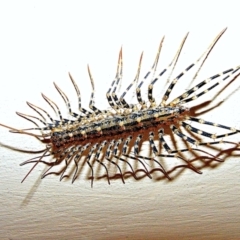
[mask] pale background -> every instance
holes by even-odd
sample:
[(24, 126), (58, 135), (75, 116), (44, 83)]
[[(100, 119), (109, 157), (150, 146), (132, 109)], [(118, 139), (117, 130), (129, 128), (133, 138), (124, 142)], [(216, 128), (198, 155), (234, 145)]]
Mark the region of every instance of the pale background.
[[(15, 127), (28, 127), (29, 123), (16, 116), (15, 111), (33, 114), (25, 104), (26, 100), (43, 107), (47, 106), (40, 95), (41, 91), (56, 101), (64, 110), (64, 105), (51, 82), (56, 81), (71, 98), (73, 105), (77, 102), (67, 74), (70, 71), (82, 90), (83, 100), (87, 104), (90, 93), (90, 84), (88, 79), (86, 65), (90, 64), (95, 81), (97, 91), (96, 95), (97, 107), (102, 108), (106, 107), (105, 93), (115, 74), (118, 51), (123, 45), (124, 63), (124, 82), (125, 86), (131, 81), (135, 73), (140, 52), (144, 50), (143, 74), (152, 63), (160, 38), (165, 34), (166, 38), (162, 60), (163, 67), (169, 62), (186, 32), (190, 30), (190, 35), (183, 52), (177, 73), (197, 58), (214, 38), (225, 27), (229, 28), (214, 50), (203, 68), (203, 75), (207, 77), (240, 63), (240, 32), (239, 27), (240, 19), (238, 1), (52, 1), (0, 1), (0, 122)], [(21, 181), (31, 166), (20, 167), (19, 164), (31, 156), (0, 147), (0, 239), (220, 239), (240, 239), (240, 162), (238, 158), (229, 159), (218, 167), (203, 169), (203, 174), (199, 175), (187, 170), (172, 182), (151, 180), (146, 178), (138, 181), (128, 177), (124, 186), (120, 179), (113, 180), (110, 187), (104, 179), (95, 182), (92, 189), (88, 180), (78, 180), (72, 186), (71, 181), (60, 182), (57, 176), (48, 177), (43, 180), (38, 179), (44, 166), (38, 166), (22, 185)], [(217, 110), (209, 114), (209, 118), (231, 126), (239, 127), (239, 91)], [(32, 138), (9, 133), (7, 129), (0, 127), (0, 142), (9, 145), (25, 149), (42, 149), (43, 145)], [(238, 87), (240, 78), (231, 89)], [(210, 95), (204, 99), (211, 99)]]

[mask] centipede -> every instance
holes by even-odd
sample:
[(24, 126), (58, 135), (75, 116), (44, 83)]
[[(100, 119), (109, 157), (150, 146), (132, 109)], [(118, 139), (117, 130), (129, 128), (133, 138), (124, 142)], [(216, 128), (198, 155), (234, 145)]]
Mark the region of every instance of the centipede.
[[(143, 52), (138, 62), (136, 74), (126, 89), (119, 94), (119, 86), (123, 79), (123, 49), (121, 48), (118, 56), (116, 73), (106, 93), (106, 99), (109, 105), (108, 109), (102, 110), (95, 105), (95, 86), (92, 73), (88, 65), (87, 69), (92, 89), (88, 108), (82, 107), (81, 92), (76, 80), (69, 72), (70, 81), (76, 93), (78, 110), (74, 111), (66, 93), (54, 82), (54, 87), (60, 95), (66, 106), (68, 118), (64, 117), (57, 104), (43, 93), (42, 97), (52, 109), (52, 113), (28, 101), (27, 105), (36, 113), (32, 115), (16, 112), (18, 116), (25, 119), (34, 125), (29, 128), (19, 129), (0, 123), (1, 126), (7, 128), (11, 133), (27, 135), (35, 138), (45, 146), (43, 150), (35, 151), (36, 156), (21, 163), (20, 165), (31, 165), (30, 169), (24, 177), (22, 183), (35, 168), (39, 164), (43, 164), (46, 168), (41, 175), (42, 179), (51, 174), (60, 176), (60, 180), (70, 178), (73, 184), (81, 173), (84, 165), (87, 167), (92, 186), (98, 170), (100, 168), (109, 185), (112, 178), (110, 169), (115, 169), (115, 175), (125, 184), (125, 172), (130, 173), (133, 178), (138, 179), (137, 175), (140, 170), (146, 177), (153, 178), (153, 172), (157, 172), (170, 181), (172, 171), (169, 167), (173, 159), (180, 163), (172, 169), (185, 168), (197, 173), (202, 173), (195, 164), (197, 160), (201, 161), (206, 160), (220, 162), (224, 161), (223, 155), (239, 149), (239, 141), (231, 141), (231, 136), (237, 137), (240, 131), (239, 129), (222, 124), (213, 122), (201, 117), (205, 111), (199, 111), (205, 103), (194, 105), (194, 102), (210, 92), (214, 93), (224, 83), (228, 83), (214, 95), (219, 95), (231, 83), (237, 79), (240, 73), (240, 65), (227, 69), (202, 80), (194, 86), (194, 81), (212, 50), (227, 29), (225, 27), (215, 38), (199, 58), (186, 67), (182, 72), (173, 77), (174, 71), (189, 34), (185, 35), (174, 56), (166, 67), (158, 73), (158, 64), (164, 43), (165, 37), (161, 39), (154, 61), (146, 74), (141, 77), (141, 71)], [(171, 92), (177, 88), (177, 83), (189, 72), (195, 69), (189, 88), (184, 90), (178, 89), (178, 96), (170, 100)], [(162, 80), (163, 76), (167, 76), (165, 88), (161, 97), (157, 100), (154, 96), (155, 87), (157, 82)], [(134, 96), (136, 102), (130, 103), (125, 96), (130, 93)], [(146, 89), (146, 95), (142, 93)], [(55, 117), (51, 117), (53, 112)]]

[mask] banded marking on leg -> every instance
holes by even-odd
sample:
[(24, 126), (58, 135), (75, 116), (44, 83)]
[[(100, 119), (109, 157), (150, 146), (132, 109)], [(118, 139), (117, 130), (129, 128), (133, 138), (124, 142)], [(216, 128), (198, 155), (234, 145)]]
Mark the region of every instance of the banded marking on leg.
[(157, 54), (155, 58), (154, 62), (151, 68), (144, 77), (142, 81), (139, 84), (136, 89), (136, 93), (137, 99), (140, 105), (144, 108), (146, 108), (146, 102), (142, 99), (141, 92), (141, 88), (144, 82), (152, 72), (153, 74), (153, 79), (154, 77), (158, 63), (162, 47), (163, 42), (165, 37), (164, 36), (160, 42), (158, 49)]
[[(44, 125), (48, 125), (48, 129), (44, 129), (44, 130), (48, 130), (53, 128), (54, 126), (55, 128), (55, 120), (53, 120), (53, 119), (48, 112), (41, 108), (29, 102), (27, 102), (27, 105), (40, 115), (45, 123)], [(46, 118), (36, 109), (38, 109), (45, 113), (52, 123), (52, 124), (47, 123), (47, 122)]]
[(81, 146), (78, 146), (78, 151), (75, 157), (74, 156), (74, 161), (76, 166), (74, 174), (72, 179), (72, 183), (74, 183), (74, 182), (78, 176), (78, 164), (82, 156), (82, 153), (88, 149), (88, 147), (92, 144), (90, 143), (87, 144), (83, 146), (79, 145)]
[[(104, 146), (106, 146), (106, 145), (108, 142), (106, 140), (101, 143), (100, 144), (100, 145), (95, 155), (95, 160), (104, 167), (107, 174), (108, 183), (110, 186), (110, 179), (107, 167), (105, 165), (100, 159), (100, 155)], [(103, 159), (103, 156), (102, 157)]]
[(113, 152), (112, 148), (114, 145), (116, 141), (114, 140), (110, 141), (110, 142), (107, 148), (105, 155), (105, 159), (117, 167), (120, 173), (121, 177), (123, 183), (125, 184), (125, 183), (121, 169), (118, 165), (118, 164), (111, 160), (112, 156), (112, 152)]
[(178, 48), (177, 52), (172, 60), (168, 66), (168, 67), (163, 70), (160, 73), (155, 79), (153, 79), (148, 87), (148, 98), (151, 103), (151, 106), (155, 106), (155, 100), (152, 96), (153, 85), (157, 82), (160, 77), (172, 67), (172, 68), (168, 76), (166, 83), (168, 83), (171, 76), (174, 70), (179, 58), (184, 45), (189, 33), (187, 33), (181, 43), (179, 48)]
[(115, 102), (115, 106), (118, 106), (115, 109), (115, 110), (120, 108), (121, 110), (122, 106), (120, 102), (116, 93), (117, 88), (119, 87), (119, 82), (120, 84), (122, 80), (123, 70), (123, 60), (122, 53), (122, 49), (121, 47), (120, 56), (119, 62), (120, 64), (117, 70), (118, 72), (117, 71), (117, 76), (114, 87), (113, 86), (113, 90), (111, 94), (112, 100), (113, 98)]
[(88, 72), (90, 80), (92, 87), (92, 91), (89, 104), (89, 108), (97, 115), (101, 114), (103, 112), (101, 111), (95, 107), (95, 102), (94, 98), (95, 90), (94, 82), (90, 69), (89, 65), (86, 67), (88, 68)]
[(91, 158), (94, 153), (94, 152), (97, 148), (99, 144), (97, 143), (93, 145), (90, 149), (88, 155), (86, 159), (86, 161), (91, 170), (91, 187), (93, 187), (94, 173), (92, 165), (90, 163)]
[(119, 155), (118, 150), (119, 145), (123, 142), (123, 139), (122, 138), (117, 140), (116, 141), (114, 145), (114, 148), (112, 152), (114, 157), (115, 158), (123, 162), (129, 166), (134, 176), (135, 176), (135, 173), (130, 163), (126, 160), (120, 156), (119, 157), (120, 153)]
[(201, 135), (205, 137), (213, 139), (213, 140), (216, 139), (216, 135), (205, 131), (201, 130), (190, 125), (184, 122), (180, 122), (178, 123), (186, 129), (190, 131), (199, 135)]
[[(210, 45), (207, 49), (195, 62), (191, 64), (182, 72), (175, 78), (173, 79), (165, 93), (160, 104), (162, 106), (166, 106), (166, 101), (167, 101), (169, 97), (171, 92), (178, 81), (182, 76), (196, 65), (206, 54), (207, 57), (210, 52), (211, 52), (212, 48), (215, 44), (220, 38), (226, 30), (225, 28), (224, 30), (219, 33), (218, 35)], [(201, 65), (200, 67), (197, 71), (198, 74), (198, 72), (201, 68)], [(204, 62), (206, 59), (203, 60), (203, 61)]]
[(131, 88), (135, 82), (138, 82), (140, 73), (142, 60), (143, 54), (143, 52), (140, 57), (140, 58), (137, 71), (136, 75), (133, 81), (132, 82), (123, 93), (120, 98), (120, 101), (124, 108), (130, 108), (129, 104), (126, 102), (124, 98), (127, 93)]
[(78, 148), (74, 146), (75, 147), (68, 148), (67, 154), (68, 155), (64, 157), (64, 161), (66, 166), (64, 168), (62, 171), (60, 178), (60, 180), (61, 182), (63, 178), (68, 177), (70, 177), (64, 173), (66, 172), (66, 171), (68, 167), (74, 156), (75, 154), (76, 156)]
[[(64, 125), (62, 124), (64, 123), (62, 115), (59, 108), (56, 103), (55, 103), (47, 97), (42, 92), (42, 96), (44, 99), (51, 107), (58, 116), (60, 119), (60, 125)], [(56, 123), (57, 125), (57, 122)]]
[[(136, 157), (126, 154), (124, 154), (124, 150), (122, 147), (122, 153), (121, 155), (127, 158), (129, 158), (137, 161), (141, 163), (143, 166), (146, 172), (150, 179), (151, 178), (152, 178), (149, 172), (144, 164), (141, 160)], [(117, 158), (122, 161), (123, 161), (128, 164), (128, 165), (132, 171), (132, 172), (134, 175), (135, 177), (135, 173), (130, 163), (121, 157), (117, 157), (117, 156), (118, 155), (114, 154), (116, 158)], [(130, 136), (128, 140), (127, 138), (126, 144), (129, 144), (130, 139), (131, 140)], [(134, 149), (136, 145), (136, 141), (134, 144)], [(121, 139), (121, 142), (123, 142), (123, 139)], [(137, 138), (138, 140), (140, 139), (138, 138)], [(139, 141), (138, 142), (139, 144)], [(135, 150), (134, 151), (135, 153)]]
[[(135, 141), (134, 146), (134, 156), (124, 154), (122, 155), (133, 160), (140, 162), (144, 168), (147, 175), (151, 180), (152, 178), (149, 172), (143, 162), (139, 159), (139, 155), (137, 154), (139, 150), (139, 145), (142, 138), (142, 135), (138, 135), (138, 136)], [(135, 173), (132, 168), (131, 166), (131, 168), (135, 176)]]
[[(154, 142), (154, 134), (153, 132), (149, 132), (149, 143), (152, 150), (155, 156), (159, 156), (159, 151), (158, 151), (156, 146)], [(168, 179), (170, 180), (170, 178), (166, 171), (165, 170), (161, 163), (153, 158), (152, 160), (158, 164), (160, 166), (161, 170)]]
[(190, 151), (189, 149), (177, 150), (172, 150), (166, 142), (163, 136), (164, 135), (164, 131), (162, 128), (158, 130), (158, 134), (159, 140), (163, 146), (166, 151), (172, 154), (168, 154), (164, 155), (165, 154), (160, 154), (157, 156), (166, 157), (178, 158), (182, 160), (186, 163), (187, 163), (187, 167), (191, 169), (197, 173), (201, 174), (201, 170), (200, 172), (198, 169), (182, 156), (180, 156), (181, 153), (186, 151)]
[[(107, 93), (106, 94), (107, 99), (109, 104), (114, 110), (119, 109), (118, 102), (119, 104), (117, 97), (116, 97), (115, 101), (117, 101), (117, 104), (115, 104), (113, 100), (114, 98), (115, 92), (120, 80), (122, 77), (122, 49), (121, 47), (119, 54), (117, 68), (116, 74), (114, 79), (111, 84), (110, 88), (109, 88)], [(112, 91), (111, 93), (112, 89), (114, 89), (113, 92)]]
[(189, 85), (188, 87), (189, 89), (191, 85), (196, 78), (197, 78), (198, 74), (200, 71), (203, 65), (211, 52), (216, 44), (217, 44), (218, 41), (225, 32), (227, 29), (228, 28), (224, 28), (215, 38), (212, 42), (213, 43), (209, 46), (208, 50), (209, 49), (209, 51), (207, 51), (207, 53), (202, 62), (200, 66), (196, 72)]
[(197, 146), (198, 144), (199, 146), (199, 142), (193, 139), (188, 136), (187, 136), (180, 131), (175, 125), (171, 125), (170, 127), (174, 134), (175, 134), (184, 140), (190, 143), (192, 143), (192, 144)]
[(128, 136), (124, 142), (122, 150), (122, 154), (124, 155), (128, 153), (129, 149), (129, 145), (132, 139), (132, 138), (131, 134), (130, 136)]
[[(36, 137), (38, 140), (42, 141), (46, 139), (49, 135), (50, 134), (46, 134), (42, 131), (48, 130), (48, 127), (44, 128), (40, 128), (40, 126), (34, 121), (30, 118), (36, 119), (44, 124), (42, 120), (37, 117), (25, 114), (18, 112), (16, 112), (17, 115), (33, 123), (33, 124), (38, 127), (36, 128), (19, 129), (15, 129), (2, 124), (1, 125), (5, 127), (10, 129), (10, 132), (15, 133), (25, 134), (28, 135)], [(37, 130), (41, 131), (41, 135), (28, 132), (26, 132), (30, 130)]]
[[(240, 66), (236, 66), (238, 67), (232, 68), (227, 70), (222, 72), (223, 73), (216, 74), (211, 77), (204, 80), (198, 84), (194, 86), (194, 87), (187, 91), (183, 94), (173, 100), (170, 104), (172, 106), (177, 104), (181, 102), (182, 104), (185, 103), (189, 102), (196, 99), (210, 91), (217, 86), (227, 79), (235, 73), (240, 69)], [(186, 97), (188, 97), (195, 92), (211, 81), (228, 73), (229, 73), (231, 73), (230, 74), (226, 76), (218, 82), (214, 84), (210, 87), (199, 93), (189, 98)]]
[[(163, 137), (164, 133), (163, 129), (161, 129), (157, 132), (159, 133), (158, 137), (159, 135), (159, 140), (163, 146), (165, 150), (169, 153), (174, 154), (178, 154), (182, 152), (189, 152), (189, 151), (191, 152), (192, 150), (197, 151), (208, 154), (209, 155), (212, 157), (214, 157), (218, 160), (216, 161), (222, 162), (222, 159), (218, 158), (217, 158), (213, 155), (207, 152), (197, 148), (193, 148), (189, 149), (190, 148), (182, 149), (172, 150), (168, 145)], [(199, 169), (198, 171), (192, 164), (191, 168), (193, 169), (194, 168), (199, 174)], [(189, 164), (190, 164), (190, 162), (182, 158), (180, 159), (182, 159)], [(202, 145), (200, 142), (199, 145)], [(178, 157), (177, 155), (174, 156)], [(212, 142), (211, 144), (213, 144)]]
[[(63, 177), (62, 177), (66, 169), (68, 165), (66, 159), (67, 159), (70, 152), (70, 149), (72, 148), (68, 148), (63, 151), (59, 151), (54, 154), (59, 156), (56, 157), (56, 161), (52, 162), (51, 164), (49, 163), (46, 164), (51, 166), (43, 173), (41, 178), (43, 179), (44, 178), (49, 175), (54, 174), (58, 175), (62, 173), (62, 176), (60, 177), (60, 181), (61, 181)], [(57, 172), (52, 172), (54, 171), (50, 172), (50, 170), (55, 166), (56, 166), (60, 165), (64, 160), (66, 165), (64, 168)], [(59, 154), (61, 155), (58, 155)]]
[[(72, 74), (68, 73), (69, 75), (69, 77), (73, 85), (77, 95), (78, 99), (78, 107), (79, 111), (87, 116), (87, 117), (91, 115), (93, 113), (89, 111), (88, 111), (85, 109), (81, 107), (81, 94), (79, 89), (75, 81), (71, 75)], [(79, 115), (75, 113), (74, 113), (74, 115)], [(80, 118), (83, 116), (79, 116)]]
[(55, 83), (53, 83), (58, 92), (64, 101), (67, 107), (68, 111), (71, 116), (74, 116), (72, 112), (72, 111), (71, 107), (70, 102), (66, 94), (62, 91), (58, 85), (54, 82)]
[(215, 135), (215, 139), (225, 137), (232, 135), (234, 135), (240, 132), (240, 130), (239, 130), (235, 128), (220, 124), (211, 122), (209, 121), (205, 121), (205, 120), (193, 117), (190, 117), (187, 119), (198, 123), (212, 126), (224, 129), (226, 129), (232, 131), (224, 134), (219, 135)]

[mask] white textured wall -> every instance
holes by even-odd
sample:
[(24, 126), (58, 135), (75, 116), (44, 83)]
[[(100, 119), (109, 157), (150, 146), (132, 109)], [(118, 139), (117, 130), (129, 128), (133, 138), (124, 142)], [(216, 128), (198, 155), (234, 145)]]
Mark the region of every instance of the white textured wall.
[[(144, 49), (143, 74), (151, 64), (162, 35), (166, 35), (163, 58), (163, 63), (168, 63), (185, 33), (190, 30), (190, 35), (183, 52), (178, 70), (195, 60), (225, 26), (230, 27), (217, 45), (203, 69), (203, 75), (208, 76), (240, 63), (240, 50), (239, 9), (236, 1), (224, 1), (204, 3), (203, 1), (84, 1), (5, 1), (1, 1), (0, 6), (0, 122), (17, 127), (29, 127), (28, 123), (15, 115), (15, 111), (33, 113), (25, 104), (26, 100), (41, 106), (46, 106), (40, 95), (40, 91), (63, 104), (52, 84), (54, 80), (68, 93), (74, 105), (75, 96), (67, 74), (69, 70), (80, 86), (85, 103), (89, 97), (90, 85), (87, 75), (86, 64), (90, 63), (97, 90), (97, 105), (101, 108), (106, 106), (105, 93), (115, 73), (118, 51), (123, 45), (124, 57), (124, 84), (129, 84), (135, 73), (140, 52)], [(182, 172), (173, 182), (151, 180), (146, 178), (136, 181), (131, 178), (127, 179), (124, 186), (120, 180), (113, 180), (110, 187), (105, 180), (95, 181), (93, 190), (89, 181), (84, 180), (76, 181), (73, 186), (70, 181), (59, 182), (58, 177), (52, 176), (43, 180), (39, 179), (43, 166), (36, 168), (22, 185), (21, 181), (31, 166), (20, 167), (19, 164), (31, 156), (0, 147), (0, 239), (194, 239), (240, 239), (240, 163), (239, 158), (230, 158), (216, 168), (204, 167), (202, 176), (187, 170)], [(208, 114), (209, 119), (232, 126), (239, 127), (240, 113), (238, 101), (240, 92), (237, 92), (219, 108)], [(26, 149), (43, 149), (42, 145), (32, 138), (9, 133), (6, 129), (0, 127), (0, 143)], [(231, 88), (233, 90), (240, 85), (240, 77)], [(207, 100), (211, 98), (211, 94), (202, 99)]]

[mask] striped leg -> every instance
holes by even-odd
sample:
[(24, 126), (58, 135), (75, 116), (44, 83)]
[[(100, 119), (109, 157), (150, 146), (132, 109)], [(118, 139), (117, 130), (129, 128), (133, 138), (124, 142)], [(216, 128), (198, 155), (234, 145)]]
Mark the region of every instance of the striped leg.
[[(219, 33), (218, 35), (210, 45), (204, 53), (200, 56), (195, 63), (193, 63), (190, 65), (181, 73), (175, 78), (173, 79), (165, 93), (160, 104), (162, 106), (166, 106), (166, 101), (167, 101), (169, 97), (171, 92), (178, 81), (181, 77), (193, 67), (200, 62), (201, 59), (205, 56), (207, 57), (211, 51), (213, 47), (223, 34), (226, 30), (225, 28), (224, 30)], [(199, 69), (198, 68), (197, 73), (199, 72), (202, 66), (202, 64)], [(202, 61), (204, 62), (206, 59), (206, 58)], [(195, 76), (196, 78), (196, 75)]]
[[(0, 124), (0, 125), (9, 129), (10, 129), (9, 131), (13, 133), (16, 133), (29, 135), (35, 137), (40, 141), (43, 141), (47, 139), (50, 135), (49, 133), (45, 133), (42, 131), (48, 130), (48, 127), (44, 128), (40, 128), (40, 126), (34, 121), (30, 118), (36, 119), (44, 124), (44, 122), (40, 119), (34, 116), (29, 115), (17, 112), (16, 113), (17, 115), (33, 123), (33, 124), (38, 127), (36, 128), (21, 129), (17, 129), (4, 125), (5, 124)], [(30, 130), (39, 130), (41, 131), (41, 135), (29, 132), (28, 131)]]
[[(149, 172), (144, 164), (137, 156), (139, 148), (139, 144), (142, 137), (142, 135), (138, 135), (138, 136), (135, 141), (134, 146), (134, 154), (135, 156), (128, 155), (129, 144), (132, 139), (132, 136), (129, 136), (125, 141), (122, 150), (122, 156), (132, 159), (139, 162), (143, 165), (144, 168), (146, 173), (150, 179), (152, 178)], [(117, 158), (120, 160), (121, 160), (128, 164), (128, 165), (132, 171), (133, 174), (136, 179), (135, 173), (130, 163), (128, 162), (124, 159), (120, 157), (114, 156)]]
[[(204, 80), (187, 91), (183, 94), (174, 99), (169, 105), (173, 106), (179, 103), (180, 102), (183, 104), (191, 101), (196, 99), (210, 91), (227, 79), (238, 71), (240, 70), (240, 66), (236, 66), (238, 67), (232, 68), (227, 70), (222, 72), (223, 73), (216, 74)], [(229, 73), (230, 73), (218, 82), (213, 85), (205, 90), (193, 96), (194, 97), (186, 98), (188, 97), (192, 94), (196, 92), (197, 90), (201, 88), (208, 83), (213, 80), (226, 74)]]
[(60, 88), (59, 86), (58, 88), (58, 86), (55, 82), (53, 83), (55, 87), (64, 101), (68, 109), (70, 115), (74, 117), (78, 117), (77, 113), (76, 116), (72, 111), (71, 107), (70, 102), (67, 96)]
[(224, 28), (215, 38), (212, 42), (212, 43), (209, 47), (206, 56), (204, 53), (203, 56), (205, 55), (205, 56), (200, 66), (196, 72), (189, 85), (187, 88), (191, 88), (190, 87), (193, 82), (197, 77), (198, 74), (205, 62), (211, 52), (216, 44), (217, 44), (218, 41), (225, 32), (227, 29), (228, 28)]
[(97, 148), (98, 147), (98, 143), (94, 144), (90, 149), (88, 155), (86, 159), (86, 161), (89, 166), (91, 170), (91, 187), (93, 187), (94, 173), (92, 165), (90, 163), (91, 158), (94, 153), (94, 152)]
[[(69, 72), (70, 81), (71, 80), (76, 92), (78, 99), (78, 108), (80, 112), (88, 116), (92, 114), (92, 113), (81, 107), (81, 96), (80, 91), (75, 81)], [(75, 113), (74, 113), (74, 115), (79, 115)]]
[(112, 156), (112, 152), (113, 152), (112, 148), (114, 145), (116, 141), (114, 140), (112, 140), (109, 144), (105, 154), (105, 159), (117, 167), (120, 173), (122, 180), (123, 183), (125, 184), (125, 183), (121, 169), (118, 165), (118, 164), (111, 160)]
[[(170, 148), (166, 142), (163, 137), (164, 134), (163, 129), (161, 129), (158, 131), (159, 135), (159, 139), (162, 144), (163, 145), (165, 150), (169, 153), (174, 154), (178, 154), (182, 152), (189, 152), (187, 151), (193, 152), (195, 151), (203, 153), (209, 155), (210, 157), (216, 161), (220, 162), (224, 162), (223, 161), (222, 159), (215, 156), (210, 153), (198, 148), (191, 148), (173, 150), (171, 149)], [(209, 146), (221, 143), (235, 144), (235, 143), (224, 141), (218, 141), (213, 142), (202, 142), (197, 146)], [(190, 162), (182, 158), (185, 162), (189, 163)]]
[[(60, 178), (60, 182), (65, 176), (64, 177), (65, 170), (66, 170), (68, 166), (70, 161), (68, 163), (68, 161), (70, 157), (70, 151), (74, 149), (74, 147), (70, 148), (68, 148), (63, 151), (56, 153), (56, 155), (60, 155), (55, 159), (57, 160), (51, 163), (46, 165), (50, 165), (50, 166), (42, 175), (42, 179), (49, 175), (54, 174), (58, 175), (61, 174)], [(58, 166), (64, 161), (65, 161), (65, 165), (62, 169), (57, 172), (50, 172), (50, 171), (54, 166)]]
[(153, 85), (157, 82), (160, 77), (169, 69), (172, 67), (172, 68), (169, 75), (166, 83), (168, 83), (171, 76), (174, 70), (180, 55), (186, 40), (188, 36), (188, 32), (182, 41), (178, 50), (170, 64), (169, 64), (167, 68), (166, 68), (161, 72), (160, 73), (156, 78), (152, 80), (148, 87), (148, 98), (150, 102), (152, 107), (156, 106), (155, 105), (155, 100), (152, 96)]
[[(55, 122), (48, 112), (41, 108), (35, 105), (30, 103), (31, 102), (27, 102), (27, 105), (31, 108), (41, 116), (43, 120), (43, 122), (41, 121), (46, 127), (47, 124), (47, 127), (45, 128), (42, 129), (44, 130), (48, 130), (52, 129), (55, 125)], [(46, 118), (36, 109), (38, 109), (45, 113), (48, 117), (52, 123), (52, 124), (47, 123), (47, 122)]]
[(104, 163), (102, 163), (100, 159), (100, 155), (104, 146), (108, 143), (106, 140), (102, 142), (99, 147), (95, 155), (95, 160), (105, 168), (107, 175), (108, 183), (110, 186), (110, 179), (109, 174), (107, 168)]
[(76, 156), (78, 149), (77, 147), (70, 147), (72, 148), (68, 148), (67, 154), (64, 158), (65, 164), (66, 165), (62, 171), (61, 172), (60, 180), (61, 182), (63, 178), (68, 177), (70, 176), (66, 174), (65, 173), (70, 163), (74, 157), (75, 154)]
[(89, 108), (97, 115), (98, 115), (104, 112), (104, 113), (108, 113), (105, 111), (101, 111), (95, 107), (95, 102), (94, 98), (95, 90), (94, 81), (92, 75), (90, 71), (90, 67), (88, 65), (88, 72), (92, 87), (92, 91), (90, 100), (89, 104)]
[(136, 93), (137, 99), (140, 105), (144, 108), (146, 107), (146, 103), (145, 102), (142, 98), (141, 93), (141, 88), (144, 82), (148, 77), (151, 74), (153, 74), (153, 78), (154, 78), (155, 74), (159, 59), (160, 54), (162, 47), (163, 42), (165, 37), (164, 36), (160, 42), (159, 48), (158, 49), (157, 54), (155, 58), (154, 62), (151, 68), (147, 73), (143, 79), (139, 84), (136, 89)]
[[(200, 171), (196, 168), (187, 160), (181, 156), (179, 155), (182, 151), (183, 152), (189, 151), (189, 149), (173, 150), (169, 147), (165, 140), (163, 136), (164, 134), (164, 133), (163, 129), (159, 129), (158, 132), (159, 141), (160, 141), (164, 148), (169, 154), (165, 155), (166, 157), (171, 157), (178, 158), (182, 160), (187, 163), (187, 167), (196, 172), (197, 173), (201, 174), (201, 171)], [(164, 156), (164, 155), (160, 154), (157, 156)]]
[(135, 82), (138, 82), (140, 73), (141, 65), (143, 54), (143, 52), (140, 57), (139, 63), (138, 65), (138, 69), (135, 77), (133, 81), (132, 82), (123, 93), (120, 98), (120, 101), (124, 108), (131, 108), (127, 102), (126, 102), (124, 98), (127, 93), (131, 88)]
[[(188, 130), (203, 136), (210, 138), (214, 140), (213, 142), (200, 142), (193, 139), (180, 132), (174, 125), (170, 126), (174, 134), (178, 135), (179, 137), (183, 139), (184, 142), (188, 142), (198, 146), (209, 146), (218, 144), (223, 143), (233, 144), (232, 142), (226, 141), (220, 140), (222, 141), (215, 141), (215, 139), (217, 139), (225, 137), (236, 134), (236, 133), (240, 131), (223, 125), (220, 125), (224, 127), (223, 128), (231, 130), (233, 132), (223, 134), (221, 135), (210, 134), (210, 133), (200, 130), (196, 128), (191, 127), (191, 126), (187, 124), (185, 125)], [(217, 158), (209, 153), (206, 153), (211, 156), (216, 160), (221, 162), (222, 160), (218, 158)], [(193, 152), (192, 150), (196, 151), (200, 151), (204, 152), (202, 150), (194, 148), (190, 148), (191, 152)], [(206, 122), (210, 125), (214, 126), (214, 123), (208, 122)], [(183, 148), (182, 150), (178, 150), (178, 152), (183, 152), (185, 151)]]
[(59, 108), (56, 103), (55, 103), (43, 94), (42, 95), (42, 96), (44, 99), (51, 107), (58, 116), (60, 119), (60, 125), (63, 125), (64, 123), (64, 121), (61, 113)]
[(127, 155), (128, 151), (130, 142), (132, 140), (132, 136), (129, 136), (126, 140), (123, 147), (122, 152), (123, 156), (124, 156), (131, 159), (135, 160), (141, 163), (144, 168), (147, 175), (151, 180), (152, 178), (148, 170), (142, 161), (140, 160), (141, 156), (137, 155), (136, 152), (139, 151), (135, 149), (139, 149), (140, 139), (141, 141), (141, 135), (138, 135), (138, 136), (135, 141), (134, 146), (134, 156), (132, 156), (128, 154)]
[(112, 150), (113, 157), (123, 162), (128, 165), (132, 172), (135, 178), (135, 173), (130, 163), (123, 158), (122, 158), (118, 148), (119, 148), (120, 145), (123, 141), (123, 139), (117, 139), (119, 140), (115, 141), (113, 151)]
[(188, 117), (187, 120), (188, 120), (199, 123), (199, 124), (203, 124), (212, 126), (217, 127), (224, 129), (226, 129), (232, 131), (224, 134), (219, 135), (213, 134), (208, 133), (193, 127), (192, 127), (188, 124), (184, 122), (182, 122), (182, 126), (186, 128), (191, 131), (204, 136), (209, 137), (213, 139), (216, 139), (225, 137), (236, 134), (240, 132), (240, 130), (236, 129), (235, 128), (220, 124), (211, 122), (209, 121), (205, 121), (205, 120), (193, 117)]
[(199, 142), (194, 139), (191, 138), (182, 133), (176, 126), (172, 124), (170, 127), (173, 133), (181, 138), (186, 141), (194, 145), (198, 146), (199, 144)]
[[(151, 132), (149, 134), (149, 140), (150, 146), (155, 156), (160, 156), (159, 152), (158, 151), (154, 142), (154, 134), (155, 133)], [(170, 180), (170, 177), (169, 176), (162, 165), (161, 165), (159, 161), (156, 161), (154, 158), (153, 160), (157, 163), (159, 163), (157, 164), (161, 167), (162, 171), (166, 177)]]
[[(110, 106), (115, 110), (121, 108), (121, 105), (115, 93), (119, 83), (122, 79), (122, 64), (123, 66), (122, 57), (122, 49), (121, 47), (119, 54), (117, 68), (116, 74), (115, 78), (111, 84), (111, 85), (107, 93), (106, 92), (106, 96)], [(113, 92), (112, 90), (113, 88)], [(115, 100), (115, 104), (114, 102)]]
[(78, 151), (75, 157), (74, 156), (74, 161), (76, 166), (74, 174), (72, 179), (72, 183), (74, 183), (74, 182), (78, 176), (78, 164), (82, 156), (82, 153), (88, 149), (88, 147), (92, 144), (90, 143), (87, 144), (83, 146), (78, 146)]

